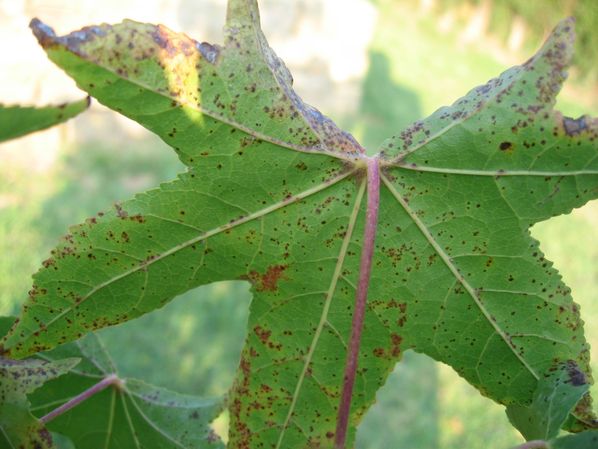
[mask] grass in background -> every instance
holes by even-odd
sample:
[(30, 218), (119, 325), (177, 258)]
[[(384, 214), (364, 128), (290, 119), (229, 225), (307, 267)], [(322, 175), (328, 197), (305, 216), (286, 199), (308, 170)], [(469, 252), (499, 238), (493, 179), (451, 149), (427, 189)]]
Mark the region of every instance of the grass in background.
[[(173, 179), (183, 168), (172, 151), (156, 138), (125, 135), (121, 140), (89, 138), (79, 140), (76, 148), (63, 148), (63, 157), (55, 170), (42, 177), (19, 173), (5, 165), (0, 167), (0, 300), (0, 314), (16, 313), (30, 288), (30, 277), (68, 226), (111, 206), (114, 201), (126, 199), (135, 193)], [(438, 33), (434, 17), (420, 16), (401, 2), (379, 1), (379, 23), (370, 50), (370, 67), (362, 86), (363, 95), (358, 115), (342, 119), (371, 152), (386, 138), (399, 131), (413, 120), (426, 116), (442, 105), (449, 104), (475, 86), (483, 83), (507, 68), (490, 54), (471, 47), (459, 47), (456, 35)], [(203, 287), (186, 293), (160, 310), (129, 323), (100, 331), (123, 373), (182, 392), (212, 396), (225, 393), (232, 381), (243, 341), (250, 297), (247, 282), (230, 282)], [(483, 398), (448, 367), (439, 365), (422, 355), (408, 352), (378, 395), (378, 402), (367, 415), (358, 433), (357, 449), (461, 449), (474, 448), (505, 449), (522, 440), (508, 424), (502, 408)], [(598, 207), (595, 203), (571, 215), (537, 225), (533, 231), (550, 259), (555, 261), (580, 304), (587, 322), (598, 323), (598, 304), (593, 301), (598, 285), (598, 249), (596, 233), (598, 226)], [(598, 348), (598, 325), (586, 326), (590, 341)], [(582, 112), (574, 101), (560, 103), (571, 116)], [(76, 119), (77, 128), (90, 127), (93, 116), (89, 114)], [(104, 124), (104, 134), (113, 133), (115, 127)], [(595, 348), (592, 359), (598, 360)]]

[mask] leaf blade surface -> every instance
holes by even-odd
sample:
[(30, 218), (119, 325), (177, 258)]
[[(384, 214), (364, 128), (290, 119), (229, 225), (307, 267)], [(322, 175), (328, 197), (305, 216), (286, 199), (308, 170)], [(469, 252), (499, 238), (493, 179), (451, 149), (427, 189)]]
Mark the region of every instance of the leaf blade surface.
[(46, 361), (31, 359), (20, 361), (0, 358), (0, 441), (5, 447), (29, 449), (52, 449), (56, 447), (50, 434), (45, 425), (33, 416), (30, 412), (30, 404), (27, 397), (47, 382), (66, 373), (79, 362), (79, 359), (72, 358), (53, 361)]
[(0, 142), (12, 139), (62, 123), (79, 114), (89, 107), (90, 101), (89, 96), (87, 99), (55, 106), (40, 107), (6, 106), (0, 104)]
[[(363, 197), (365, 161), (360, 145), (292, 92), (290, 75), (260, 34), (256, 2), (232, 1), (229, 6), (225, 47), (199, 43), (160, 27), (135, 23), (87, 28), (78, 34), (59, 38), (38, 23), (33, 27), (50, 57), (101, 102), (143, 124), (171, 145), (190, 169), (173, 182), (118, 205), (113, 210), (74, 229), (38, 274), (22, 322), (2, 344), (15, 357), (147, 313), (194, 286), (226, 279), (246, 279), (254, 285), (246, 345), (230, 400), (232, 446), (302, 447), (332, 442), (352, 313), (365, 213)], [(352, 416), (352, 432), (404, 350), (413, 349), (450, 365), (484, 394), (504, 404), (530, 402), (539, 377), (557, 361), (575, 360), (582, 372), (589, 374), (588, 351), (578, 310), (567, 289), (528, 232), (533, 223), (570, 210), (598, 196), (596, 119), (561, 119), (551, 108), (572, 48), (572, 25), (565, 21), (530, 62), (473, 91), (465, 99), (416, 124), (383, 146), (380, 216)], [(584, 423), (593, 420), (588, 403), (574, 411)], [(127, 57), (114, 58), (132, 44)]]
[[(77, 447), (102, 447), (108, 449), (118, 449), (124, 447), (152, 449), (204, 449), (225, 447), (209, 425), (223, 407), (220, 398), (202, 398), (181, 394), (131, 378), (120, 378), (119, 382), (91, 396), (71, 409), (47, 421), (43, 429), (49, 435), (48, 430), (64, 435)], [(66, 365), (59, 379), (50, 379), (29, 396), (30, 404), (28, 408), (37, 416), (44, 416), (109, 376), (115, 375), (118, 371), (98, 336), (90, 334), (76, 342), (65, 345), (52, 351), (40, 354), (26, 362), (42, 366), (59, 366), (73, 360), (80, 363), (74, 368), (72, 362)], [(13, 320), (2, 316), (0, 320), (0, 333), (5, 332)], [(12, 364), (25, 363), (19, 361)]]

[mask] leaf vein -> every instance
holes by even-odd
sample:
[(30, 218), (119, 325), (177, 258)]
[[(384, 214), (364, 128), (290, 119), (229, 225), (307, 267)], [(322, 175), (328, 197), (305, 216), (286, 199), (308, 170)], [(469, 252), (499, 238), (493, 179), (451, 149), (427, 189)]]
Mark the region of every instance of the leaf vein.
[(435, 239), (426, 226), (403, 199), (385, 175), (381, 175), (381, 179), (398, 202), (414, 222), (426, 239), (435, 250), (452, 273), (465, 289), (471, 297), (483, 315), (494, 330), (502, 339), (514, 355), (535, 379), (540, 379), (538, 375), (525, 359), (513, 348), (509, 338), (492, 317), (481, 301), (478, 294), (471, 284), (460, 274), (451, 257), (446, 253)]
[[(336, 184), (354, 173), (356, 169), (345, 171), (326, 181), (302, 192), (293, 196), (290, 196), (280, 201), (246, 216), (235, 220), (205, 232), (200, 235), (175, 246), (151, 259), (118, 275), (112, 277), (96, 286), (89, 292), (79, 299), (77, 303), (65, 309), (55, 317), (45, 324), (46, 328), (73, 310), (93, 295), (104, 288), (143, 269), (147, 269), (151, 265), (194, 244), (256, 219), (304, 199)], [(28, 337), (32, 335), (36, 331), (31, 331)]]

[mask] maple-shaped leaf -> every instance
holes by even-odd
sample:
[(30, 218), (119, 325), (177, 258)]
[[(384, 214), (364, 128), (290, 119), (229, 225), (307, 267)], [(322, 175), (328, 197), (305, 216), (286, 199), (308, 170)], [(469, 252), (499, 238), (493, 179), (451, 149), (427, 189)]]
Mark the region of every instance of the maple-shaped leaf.
[(75, 102), (62, 104), (57, 106), (35, 107), (13, 106), (8, 106), (0, 104), (0, 142), (19, 137), (36, 131), (45, 129), (66, 121), (74, 117), (88, 108), (90, 103), (89, 98)]
[[(98, 336), (90, 334), (75, 342), (67, 344), (48, 352), (36, 355), (36, 359), (24, 361), (8, 361), (13, 364), (30, 363), (41, 365), (57, 365), (61, 359), (81, 361), (75, 368), (68, 366), (61, 377), (47, 382), (29, 396), (31, 412), (47, 423), (45, 429), (67, 436), (76, 448), (102, 448), (109, 449), (132, 448), (155, 449), (215, 449), (223, 447), (221, 440), (208, 425), (218, 414), (222, 407), (220, 399), (206, 399), (177, 393), (135, 379), (118, 377), (118, 371)], [(57, 412), (61, 406), (93, 388), (97, 389), (72, 408)], [(5, 333), (13, 319), (0, 316), (0, 336)], [(0, 409), (0, 422), (7, 417)], [(13, 422), (20, 423), (17, 418), (12, 417)], [(98, 390), (101, 381), (105, 384)]]
[[(171, 145), (189, 169), (177, 179), (120, 204), (70, 231), (34, 278), (34, 285), (19, 321), (2, 343), (4, 352), (15, 358), (50, 348), (101, 327), (127, 321), (155, 309), (193, 287), (227, 279), (246, 279), (254, 285), (247, 338), (230, 398), (230, 447), (298, 448), (333, 445), (340, 402), (351, 400), (349, 446), (356, 426), (403, 352), (411, 348), (448, 364), (485, 395), (503, 404), (530, 403), (541, 375), (558, 364), (572, 359), (589, 380), (589, 353), (577, 304), (528, 231), (532, 224), (566, 212), (598, 196), (598, 120), (587, 117), (568, 119), (552, 109), (572, 54), (573, 21), (562, 21), (536, 56), (385, 142), (379, 154), (369, 158), (353, 138), (295, 94), (288, 70), (264, 40), (255, 0), (230, 0), (223, 46), (198, 42), (160, 26), (131, 22), (86, 28), (61, 38), (38, 20), (31, 27), (50, 57), (96, 99), (147, 127)], [(575, 429), (596, 425), (586, 397), (569, 425)], [(354, 367), (362, 313), (364, 325), (353, 393), (346, 386), (343, 364)]]
[(80, 361), (75, 358), (51, 361), (32, 359), (17, 361), (0, 357), (0, 447), (27, 449), (52, 449), (56, 448), (50, 433), (43, 423), (34, 417), (29, 411), (30, 405), (27, 396), (39, 388), (45, 383), (63, 375)]

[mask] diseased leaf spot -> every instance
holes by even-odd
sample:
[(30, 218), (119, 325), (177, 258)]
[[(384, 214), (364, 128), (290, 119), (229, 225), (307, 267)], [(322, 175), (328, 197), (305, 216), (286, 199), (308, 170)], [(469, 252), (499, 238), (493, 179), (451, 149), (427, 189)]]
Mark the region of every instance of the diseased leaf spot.
[(220, 49), (215, 45), (210, 44), (206, 42), (196, 43), (197, 48), (203, 57), (211, 64), (215, 64), (219, 54), (220, 54)]
[(272, 292), (276, 292), (278, 289), (278, 283), (280, 279), (284, 279), (284, 273), (288, 266), (289, 265), (276, 265), (268, 267), (266, 273), (262, 274), (255, 271), (250, 272), (248, 275), (242, 277), (241, 279), (248, 279), (255, 287), (256, 291), (261, 292), (265, 291)]
[(500, 150), (503, 151), (507, 151), (512, 150), (513, 146), (512, 142), (504, 141), (499, 146)]
[(569, 382), (574, 386), (580, 386), (584, 385), (588, 383), (585, 374), (580, 370), (575, 361), (571, 360), (567, 362), (567, 371), (569, 378)]
[(583, 131), (587, 129), (588, 127), (586, 120), (586, 116), (582, 116), (576, 119), (564, 116), (563, 119), (563, 124), (566, 134), (570, 136), (574, 136), (579, 134)]

